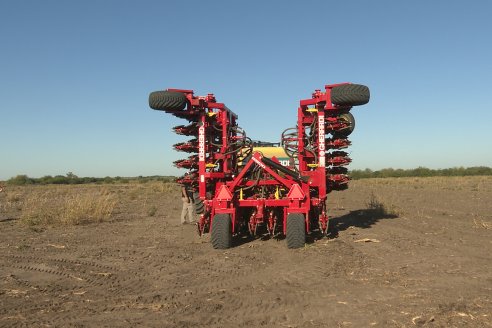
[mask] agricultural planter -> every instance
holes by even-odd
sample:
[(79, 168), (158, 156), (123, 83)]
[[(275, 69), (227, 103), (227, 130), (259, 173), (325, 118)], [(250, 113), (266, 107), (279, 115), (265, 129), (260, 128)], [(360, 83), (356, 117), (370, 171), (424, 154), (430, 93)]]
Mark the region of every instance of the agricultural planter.
[(366, 104), (370, 99), (369, 89), (363, 85), (343, 83), (324, 86), (324, 90), (315, 90), (310, 98), (301, 100), (297, 109), (297, 126), (283, 131), (281, 138), (281, 153), (287, 158), (280, 161), (278, 156), (269, 156), (267, 147), (256, 148), (254, 143), (237, 124), (238, 116), (225, 105), (217, 101), (214, 95), (195, 96), (193, 90), (170, 89), (152, 92), (149, 97), (149, 104), (152, 109), (159, 110), (187, 120), (189, 124), (174, 126), (173, 131), (181, 135), (194, 137), (190, 140), (173, 145), (176, 150), (191, 153), (190, 157), (173, 162), (176, 166), (190, 171), (180, 178), (176, 182), (186, 185), (195, 192), (195, 208), (200, 217), (197, 226), (199, 235), (210, 232), (213, 248), (223, 249), (231, 247), (234, 238), (244, 233), (256, 236), (262, 231), (274, 236), (285, 235), (288, 248), (304, 247), (307, 234), (316, 229), (326, 235), (328, 228), (328, 216), (325, 202), (329, 192), (346, 189), (349, 179), (346, 166), (351, 162), (347, 152), (340, 150), (351, 146), (348, 138), (355, 126), (355, 120), (350, 111), (353, 106)]

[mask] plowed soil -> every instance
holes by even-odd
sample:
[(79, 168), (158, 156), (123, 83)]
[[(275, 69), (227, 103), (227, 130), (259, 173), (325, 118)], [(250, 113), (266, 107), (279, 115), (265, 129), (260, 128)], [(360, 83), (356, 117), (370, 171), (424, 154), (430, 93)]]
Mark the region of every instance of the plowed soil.
[[(109, 222), (74, 226), (28, 226), (20, 223), (21, 208), (5, 204), (22, 200), (0, 194), (3, 209), (0, 225), (0, 327), (13, 327), (274, 327), (492, 327), (492, 179), (483, 177), (466, 178), (386, 179), (353, 181), (349, 190), (328, 195), (331, 221), (329, 238), (312, 235), (304, 249), (288, 250), (284, 240), (264, 238), (239, 240), (230, 250), (212, 250), (208, 236), (198, 237), (194, 225), (179, 225), (181, 202), (177, 193), (140, 186), (141, 192), (131, 186), (94, 186), (119, 196), (119, 202), (114, 217)], [(22, 195), (24, 189), (18, 188), (16, 192)]]

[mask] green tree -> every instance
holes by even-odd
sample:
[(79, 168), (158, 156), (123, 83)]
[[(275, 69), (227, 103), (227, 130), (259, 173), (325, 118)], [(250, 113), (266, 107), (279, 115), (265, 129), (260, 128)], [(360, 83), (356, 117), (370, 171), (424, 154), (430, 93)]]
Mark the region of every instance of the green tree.
[(33, 184), (34, 182), (34, 180), (26, 175), (17, 175), (17, 176), (12, 178), (7, 181), (8, 184), (15, 185), (22, 185)]

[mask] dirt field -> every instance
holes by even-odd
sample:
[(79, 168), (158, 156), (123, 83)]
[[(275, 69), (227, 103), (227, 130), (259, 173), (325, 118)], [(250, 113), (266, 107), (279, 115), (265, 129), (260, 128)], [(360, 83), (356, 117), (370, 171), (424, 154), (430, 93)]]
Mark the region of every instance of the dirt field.
[[(330, 239), (313, 239), (301, 250), (288, 250), (284, 240), (241, 240), (234, 248), (224, 251), (212, 250), (207, 237), (198, 238), (194, 226), (178, 224), (181, 202), (175, 189), (159, 184), (47, 187), (16, 187), (0, 192), (0, 327), (135, 327), (420, 327), (492, 327), (492, 177), (471, 177), (467, 178), (424, 178), (365, 180), (353, 181), (349, 190), (330, 195), (329, 206), (332, 217)], [(45, 226), (25, 219), (26, 207), (33, 194), (44, 194), (48, 200), (72, 193), (99, 193), (111, 196), (116, 205), (109, 221), (82, 225), (56, 224)], [(383, 205), (384, 211), (375, 210), (371, 203)]]

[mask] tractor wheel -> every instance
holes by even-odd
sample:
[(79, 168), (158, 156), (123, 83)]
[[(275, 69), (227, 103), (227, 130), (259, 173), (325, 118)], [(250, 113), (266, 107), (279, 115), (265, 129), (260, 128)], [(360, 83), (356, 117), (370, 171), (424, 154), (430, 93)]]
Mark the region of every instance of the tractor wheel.
[[(194, 192), (193, 195), (194, 205), (194, 209), (196, 214), (203, 214), (205, 210), (205, 205), (202, 199), (200, 199), (199, 194), (198, 192)], [(209, 201), (211, 198), (211, 194), (210, 192), (206, 192), (206, 197)]]
[(334, 132), (334, 136), (338, 138), (345, 138), (347, 137), (354, 131), (355, 127), (355, 119), (353, 115), (349, 112), (345, 112), (347, 113), (340, 114), (338, 118), (348, 124), (348, 128)]
[(228, 214), (216, 214), (213, 219), (212, 223), (211, 236), (212, 245), (214, 249), (229, 249), (232, 245), (232, 227), (231, 216)]
[(332, 88), (331, 93), (331, 102), (336, 105), (345, 106), (352, 106), (363, 105), (368, 103), (370, 98), (370, 92), (368, 87), (363, 85), (355, 84), (347, 84)]
[(305, 243), (306, 228), (305, 223), (304, 215), (300, 213), (290, 213), (287, 217), (286, 235), (287, 245), (288, 248), (299, 248), (304, 247)]
[(199, 194), (200, 193), (197, 192), (193, 193), (194, 206), (195, 212), (197, 214), (203, 214), (204, 210), (204, 205), (203, 200), (200, 199)]
[(152, 109), (165, 111), (182, 110), (185, 108), (187, 99), (183, 93), (170, 91), (156, 91), (149, 94), (149, 105)]

